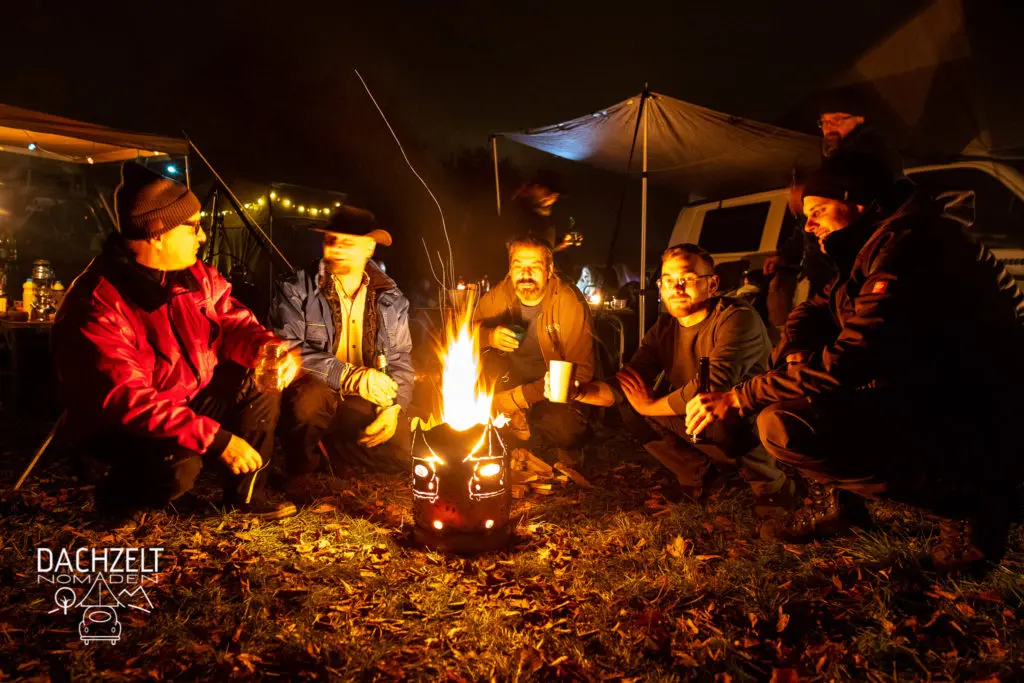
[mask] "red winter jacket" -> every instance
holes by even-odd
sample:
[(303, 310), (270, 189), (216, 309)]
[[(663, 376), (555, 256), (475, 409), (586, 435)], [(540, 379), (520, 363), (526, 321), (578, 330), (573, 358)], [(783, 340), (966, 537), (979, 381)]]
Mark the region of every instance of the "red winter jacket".
[(69, 288), (56, 317), (52, 335), (53, 352), (66, 407), (66, 425), (72, 437), (87, 439), (115, 427), (136, 435), (172, 439), (185, 448), (202, 454), (212, 447), (222, 450), (230, 436), (216, 420), (195, 414), (187, 405), (210, 381), (218, 362), (228, 360), (253, 368), (262, 345), (276, 337), (259, 324), (252, 312), (230, 296), (231, 285), (214, 269), (199, 262), (184, 271), (165, 273), (138, 266), (118, 235), (112, 235), (103, 250)]

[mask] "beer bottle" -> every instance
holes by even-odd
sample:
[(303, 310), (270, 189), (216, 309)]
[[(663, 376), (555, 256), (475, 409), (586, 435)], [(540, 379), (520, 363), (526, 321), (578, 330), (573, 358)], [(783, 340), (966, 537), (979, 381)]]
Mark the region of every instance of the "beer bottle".
[(389, 374), (388, 369), (388, 362), (386, 353), (383, 349), (377, 352), (376, 361), (376, 369), (385, 374)]
[[(710, 365), (710, 357), (702, 356), (698, 359), (697, 380), (697, 394), (704, 394), (711, 392)], [(706, 443), (710, 440), (706, 432), (690, 435), (691, 442), (695, 444)]]

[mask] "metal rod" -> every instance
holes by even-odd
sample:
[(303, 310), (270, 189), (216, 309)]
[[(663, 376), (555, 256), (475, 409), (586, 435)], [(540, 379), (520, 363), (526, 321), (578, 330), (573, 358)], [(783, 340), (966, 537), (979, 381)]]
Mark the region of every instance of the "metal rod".
[(295, 274), (295, 269), (283, 254), (255, 221), (250, 216), (228, 185), (193, 142), (189, 139), (189, 145), (211, 172), (224, 191), (227, 198), (246, 227), (257, 242), (273, 259), (277, 259), (278, 263), (287, 273)]
[(495, 178), (496, 198), (497, 206), (497, 215), (501, 216), (501, 199), (499, 177), (499, 163), (496, 144), (496, 135), (492, 135), (491, 138), (492, 153), (493, 157)]
[[(640, 270), (641, 286), (639, 298), (639, 338), (642, 342), (646, 329), (646, 292), (647, 288), (646, 271), (647, 206), (648, 180), (648, 127), (649, 107), (643, 107), (643, 142), (642, 165), (642, 195), (641, 218), (641, 239)], [(642, 98), (644, 102), (650, 95), (646, 83)]]
[(59, 428), (63, 421), (63, 416), (53, 426), (42, 444), (37, 450), (33, 458), (21, 475), (13, 488), (14, 491), (19, 490), (22, 485), (34, 468), (54, 438)]

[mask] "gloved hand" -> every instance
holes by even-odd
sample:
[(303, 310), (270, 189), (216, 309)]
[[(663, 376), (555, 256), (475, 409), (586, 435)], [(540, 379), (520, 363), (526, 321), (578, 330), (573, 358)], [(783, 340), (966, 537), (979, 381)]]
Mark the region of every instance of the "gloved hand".
[(516, 388), (496, 394), (493, 399), (492, 404), (492, 412), (494, 415), (503, 414), (511, 418), (515, 413), (524, 411), (530, 406), (526, 400), (521, 387)]
[(369, 448), (373, 448), (390, 440), (394, 435), (397, 429), (400, 410), (400, 406), (396, 405), (387, 408), (381, 409), (374, 421), (369, 424), (363, 431), (363, 435), (358, 442)]
[(397, 385), (395, 381), (384, 373), (373, 368), (350, 366), (349, 370), (342, 376), (340, 386), (343, 395), (357, 395), (372, 403), (382, 407), (390, 407), (397, 396)]

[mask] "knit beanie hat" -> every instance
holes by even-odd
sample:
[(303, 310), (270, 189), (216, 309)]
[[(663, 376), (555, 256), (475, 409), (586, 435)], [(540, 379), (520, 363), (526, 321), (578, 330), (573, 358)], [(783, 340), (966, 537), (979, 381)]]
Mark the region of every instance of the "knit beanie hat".
[(818, 113), (822, 115), (830, 113), (843, 113), (853, 116), (862, 116), (870, 118), (875, 113), (866, 94), (854, 86), (846, 86), (827, 91), (818, 97)]
[(122, 165), (121, 182), (114, 192), (114, 203), (120, 232), (126, 240), (142, 240), (154, 238), (178, 226), (200, 211), (201, 204), (197, 197), (183, 185), (160, 175), (140, 164), (129, 161)]
[(822, 166), (808, 178), (803, 188), (801, 199), (811, 196), (823, 197), (865, 206), (870, 205), (882, 196), (885, 192), (896, 180), (891, 169), (880, 156), (859, 151), (840, 151), (822, 162)]

